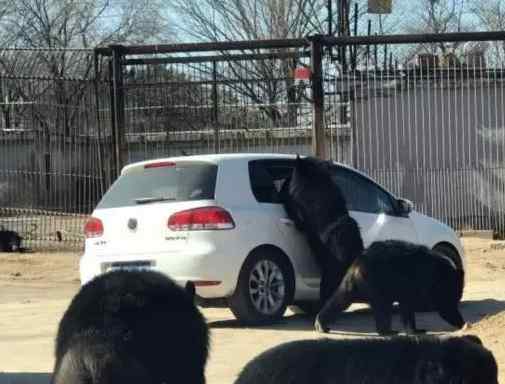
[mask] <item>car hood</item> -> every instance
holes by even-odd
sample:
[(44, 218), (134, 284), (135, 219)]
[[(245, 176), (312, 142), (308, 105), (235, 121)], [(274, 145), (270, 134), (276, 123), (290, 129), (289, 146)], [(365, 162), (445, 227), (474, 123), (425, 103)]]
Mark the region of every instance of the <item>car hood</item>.
[(419, 243), (432, 248), (436, 245), (443, 242), (448, 243), (454, 246), (460, 255), (465, 269), (466, 269), (464, 250), (460, 239), (455, 230), (446, 224), (440, 221), (413, 210), (409, 216), (417, 232)]

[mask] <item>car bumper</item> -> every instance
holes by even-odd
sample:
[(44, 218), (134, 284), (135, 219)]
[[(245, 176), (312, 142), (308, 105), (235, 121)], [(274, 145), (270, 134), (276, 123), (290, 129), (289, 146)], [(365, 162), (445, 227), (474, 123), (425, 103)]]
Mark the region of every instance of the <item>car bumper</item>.
[(195, 284), (197, 297), (203, 303), (212, 299), (229, 297), (234, 291), (238, 276), (240, 266), (229, 261), (236, 259), (236, 255), (215, 254), (217, 252), (189, 253), (179, 251), (145, 254), (134, 254), (125, 256), (84, 254), (81, 258), (79, 267), (82, 286), (98, 275), (111, 271), (116, 268), (137, 269), (147, 269), (163, 273), (170, 277), (179, 285), (184, 287), (189, 280)]

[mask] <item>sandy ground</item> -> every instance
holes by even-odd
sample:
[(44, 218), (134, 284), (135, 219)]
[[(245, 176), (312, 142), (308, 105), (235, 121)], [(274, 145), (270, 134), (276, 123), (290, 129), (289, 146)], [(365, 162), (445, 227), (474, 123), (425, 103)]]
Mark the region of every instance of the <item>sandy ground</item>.
[[(73, 253), (0, 254), (0, 384), (48, 383), (53, 362), (53, 343), (58, 323), (71, 298), (79, 288), (77, 269), (78, 255)], [(474, 325), (469, 332), (480, 336), (487, 347), (493, 351), (500, 367), (505, 370), (505, 309), (505, 249), (491, 249), (497, 242), (475, 238), (464, 238), (468, 266), (467, 285), (461, 307), (464, 317)], [(312, 319), (289, 312), (280, 324), (255, 328), (246, 328), (238, 326), (230, 312), (224, 309), (203, 309), (211, 330), (211, 356), (207, 368), (207, 380), (208, 384), (231, 383), (248, 360), (265, 349), (283, 342), (299, 339), (321, 337), (313, 331)], [(375, 337), (373, 320), (370, 311), (362, 306), (355, 305), (341, 316), (333, 326), (334, 330), (330, 336), (335, 338), (365, 336)], [(419, 314), (417, 326), (439, 333), (453, 332), (452, 328), (441, 320), (436, 314)], [(394, 315), (395, 327), (400, 328), (398, 316)]]

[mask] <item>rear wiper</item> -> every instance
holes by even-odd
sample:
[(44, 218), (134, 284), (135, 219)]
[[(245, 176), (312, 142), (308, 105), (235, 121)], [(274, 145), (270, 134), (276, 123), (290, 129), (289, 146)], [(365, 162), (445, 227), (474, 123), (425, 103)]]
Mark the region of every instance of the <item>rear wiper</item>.
[(156, 197), (152, 196), (154, 197), (148, 197), (138, 198), (134, 200), (136, 203), (137, 204), (146, 204), (158, 202), (169, 201), (174, 201), (177, 199), (173, 197), (161, 197), (163, 196)]

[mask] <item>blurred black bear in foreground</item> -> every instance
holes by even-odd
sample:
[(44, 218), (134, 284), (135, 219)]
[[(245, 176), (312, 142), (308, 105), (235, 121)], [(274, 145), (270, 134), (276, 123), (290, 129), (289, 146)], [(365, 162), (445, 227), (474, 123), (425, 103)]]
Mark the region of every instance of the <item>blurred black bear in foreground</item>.
[(389, 339), (370, 339), (336, 340), (327, 339), (295, 341), (277, 346), (262, 353), (247, 364), (234, 384), (312, 384), (327, 383), (350, 384), (360, 383), (383, 384), (497, 384), (497, 365), (492, 353), (482, 346), (480, 339), (475, 336), (441, 338), (421, 337), (396, 337)]
[(462, 328), (465, 323), (459, 311), (458, 306), (463, 290), (464, 274), (450, 259), (425, 247), (401, 241), (390, 240), (374, 243), (360, 255), (349, 269), (338, 289), (317, 316), (315, 326), (318, 331), (328, 332), (328, 323), (353, 302), (360, 301), (369, 302), (373, 310), (377, 331), (381, 334), (392, 334), (391, 324), (393, 303), (398, 302), (402, 320), (408, 334), (426, 332), (416, 328), (415, 313), (417, 308), (426, 306), (434, 308), (445, 321), (458, 328)]
[(294, 221), (297, 228), (303, 231), (305, 235), (321, 271), (320, 296), (321, 306), (328, 300), (338, 287), (347, 269), (353, 261), (363, 250), (363, 246), (358, 225), (348, 214), (345, 200), (339, 188), (332, 178), (330, 173), (331, 163), (310, 157), (301, 158), (297, 157), (291, 177), (284, 182), (280, 192), (280, 198), (290, 219)]
[(16, 232), (10, 230), (0, 229), (0, 252), (22, 252), (26, 250), (25, 248), (21, 247), (22, 240), (23, 240), (21, 236)]
[(145, 384), (176, 383), (205, 384), (204, 370), (208, 355), (208, 328), (204, 318), (194, 304), (194, 286), (188, 284), (185, 291), (164, 275), (154, 272), (134, 272), (118, 271), (101, 275), (82, 287), (79, 293), (75, 296), (60, 322), (56, 342), (56, 360), (52, 383), (57, 384)]

